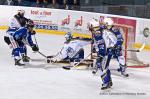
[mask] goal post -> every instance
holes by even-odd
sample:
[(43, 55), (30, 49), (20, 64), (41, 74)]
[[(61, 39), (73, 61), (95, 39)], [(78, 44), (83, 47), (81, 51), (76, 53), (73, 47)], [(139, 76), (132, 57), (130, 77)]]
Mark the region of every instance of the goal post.
[(143, 62), (140, 60), (139, 59), (137, 55), (137, 54), (141, 52), (136, 51), (137, 49), (135, 47), (135, 42), (136, 44), (135, 39), (136, 35), (134, 29), (134, 27), (126, 25), (116, 24), (114, 25), (117, 27), (118, 27), (123, 36), (124, 40), (123, 47), (123, 51), (125, 59), (126, 62), (128, 67), (135, 68), (142, 68), (147, 67), (150, 65)]

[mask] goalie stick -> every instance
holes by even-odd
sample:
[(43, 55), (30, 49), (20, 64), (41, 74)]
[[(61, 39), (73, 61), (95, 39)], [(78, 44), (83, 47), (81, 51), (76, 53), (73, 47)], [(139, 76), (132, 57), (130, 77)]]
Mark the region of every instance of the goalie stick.
[(85, 60), (91, 55), (91, 53), (79, 62), (72, 66), (71, 65), (69, 66), (63, 66), (62, 68), (66, 70), (70, 70), (71, 68), (75, 68), (76, 67)]

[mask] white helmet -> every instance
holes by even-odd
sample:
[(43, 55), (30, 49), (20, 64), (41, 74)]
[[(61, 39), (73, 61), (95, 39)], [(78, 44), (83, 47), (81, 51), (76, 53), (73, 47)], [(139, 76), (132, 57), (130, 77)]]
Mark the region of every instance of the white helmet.
[(114, 23), (112, 19), (110, 18), (104, 18), (104, 24), (106, 24), (112, 26)]
[(22, 9), (21, 9), (17, 11), (17, 13), (23, 15), (24, 17), (25, 11)]
[(99, 21), (93, 18), (92, 21), (89, 22), (89, 25), (94, 28), (97, 27), (99, 27)]

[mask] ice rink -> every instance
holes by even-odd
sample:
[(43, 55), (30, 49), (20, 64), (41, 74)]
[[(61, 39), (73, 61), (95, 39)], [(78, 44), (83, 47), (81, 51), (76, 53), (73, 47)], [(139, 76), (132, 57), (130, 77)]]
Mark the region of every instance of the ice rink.
[[(100, 90), (101, 86), (101, 80), (99, 74), (95, 75), (92, 75), (91, 70), (72, 70), (68, 71), (61, 68), (61, 66), (54, 66), (46, 63), (44, 58), (40, 55), (37, 53), (33, 53), (29, 47), (28, 50), (28, 55), (35, 61), (31, 61), (28, 65), (23, 68), (18, 68), (16, 65), (15, 67), (13, 59), (11, 56), (11, 51), (8, 47), (4, 42), (3, 40), (3, 36), (5, 33), (5, 31), (0, 31), (0, 40), (1, 38), (0, 47), (0, 99), (149, 99), (150, 97), (150, 68), (144, 68), (138, 69), (132, 68), (128, 68), (128, 72), (130, 76), (129, 78), (125, 78), (119, 75), (121, 74), (114, 70), (111, 70), (112, 74), (113, 86), (112, 88), (106, 91), (102, 91)], [(40, 51), (47, 55), (55, 55), (61, 48), (64, 41), (64, 37), (59, 35), (39, 34), (37, 33), (36, 37), (40, 48)], [(149, 60), (150, 58), (150, 52), (143, 52), (145, 54), (141, 54), (142, 52), (140, 53), (140, 58), (144, 60)], [(110, 66), (111, 69), (118, 68), (118, 67), (117, 63), (115, 66)]]

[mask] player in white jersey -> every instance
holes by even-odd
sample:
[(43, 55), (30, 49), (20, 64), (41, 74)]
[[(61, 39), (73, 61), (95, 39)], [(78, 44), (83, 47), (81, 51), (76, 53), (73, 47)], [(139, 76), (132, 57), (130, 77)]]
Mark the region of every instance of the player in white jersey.
[[(120, 74), (124, 76), (124, 77), (128, 77), (130, 75), (126, 73), (126, 70), (127, 66), (125, 60), (125, 58), (122, 51), (123, 40), (124, 42), (123, 36), (119, 29), (112, 25), (109, 27), (109, 31), (112, 31), (110, 32), (114, 34), (112, 35), (115, 35), (117, 39), (117, 41), (113, 50), (113, 57), (116, 58), (119, 64), (120, 68), (117, 70), (122, 73)], [(106, 28), (107, 28), (107, 24), (106, 23), (110, 22), (108, 21), (112, 22), (114, 21), (110, 18), (106, 18), (104, 19), (105, 27)]]
[[(57, 56), (53, 58), (53, 60), (58, 61), (64, 60), (72, 62), (80, 62), (83, 58), (84, 60), (84, 49), (83, 47), (89, 44), (91, 44), (91, 42), (88, 42), (92, 39), (80, 39), (79, 41), (79, 38), (76, 39), (72, 37), (72, 35), (69, 31), (65, 36), (66, 40), (63, 47)], [(81, 40), (85, 40), (86, 41), (81, 41)]]

